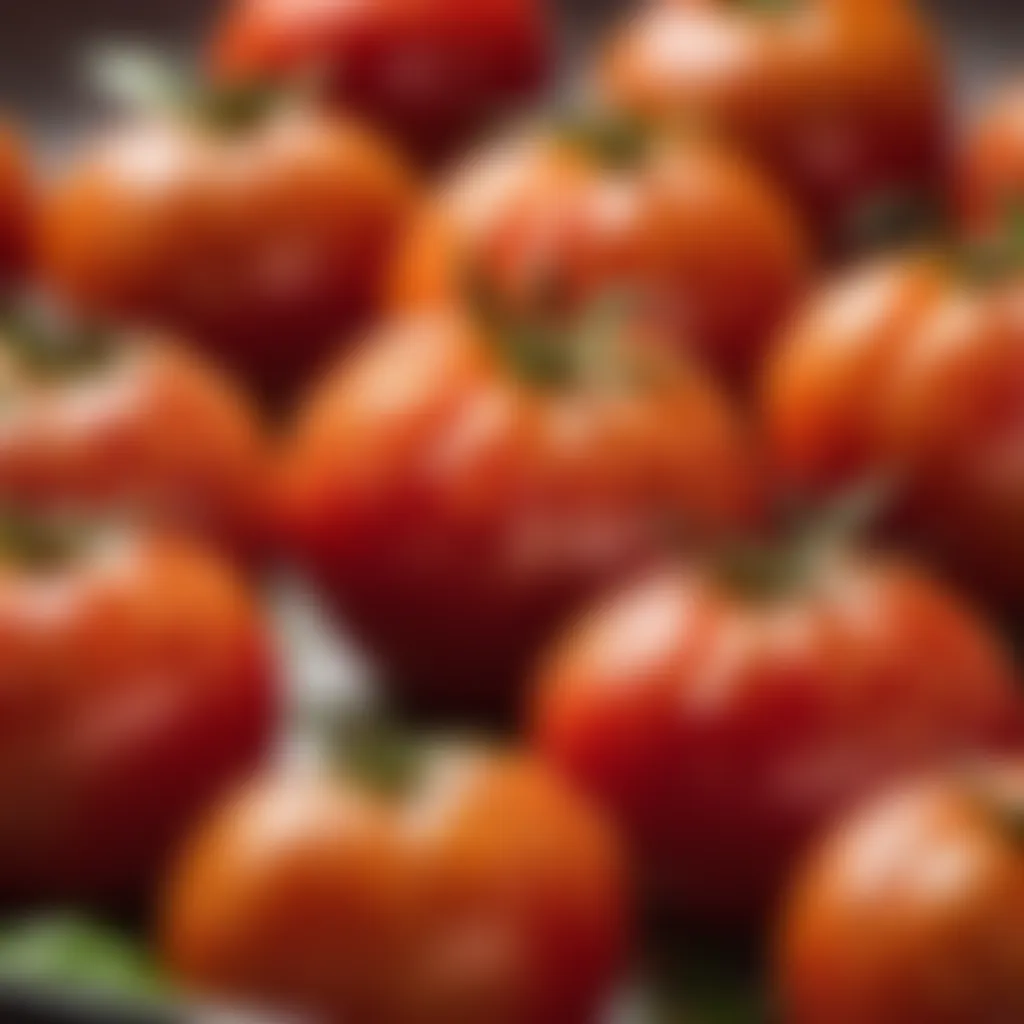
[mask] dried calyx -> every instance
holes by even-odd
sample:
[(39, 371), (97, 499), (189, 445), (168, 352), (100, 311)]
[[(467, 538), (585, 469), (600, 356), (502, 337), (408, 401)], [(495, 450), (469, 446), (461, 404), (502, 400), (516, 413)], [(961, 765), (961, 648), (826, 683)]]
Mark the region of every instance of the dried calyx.
[(100, 532), (98, 527), (84, 518), (70, 514), (45, 513), (13, 506), (2, 506), (0, 510), (0, 565), (11, 565), (36, 572), (43, 572), (62, 568), (95, 542)]
[(619, 170), (627, 170), (637, 167), (646, 161), (659, 134), (650, 124), (640, 119), (622, 114), (596, 110), (586, 110), (560, 114), (552, 124), (552, 136), (563, 144), (585, 153), (603, 167)]
[(1024, 197), (1008, 202), (1005, 213), (994, 230), (961, 246), (953, 255), (960, 271), (967, 279), (977, 284), (994, 284), (1024, 272)]
[(22, 302), (14, 301), (0, 312), (0, 346), (12, 356), (20, 371), (33, 378), (45, 380), (59, 380), (78, 376), (109, 365), (122, 350), (113, 332), (97, 325), (77, 322), (53, 307), (33, 301)]

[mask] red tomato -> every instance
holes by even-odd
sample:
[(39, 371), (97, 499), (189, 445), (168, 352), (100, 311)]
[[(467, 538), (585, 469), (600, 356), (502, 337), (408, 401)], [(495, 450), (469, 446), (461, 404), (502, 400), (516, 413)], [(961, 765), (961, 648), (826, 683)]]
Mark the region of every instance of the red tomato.
[(210, 55), (214, 74), (224, 80), (271, 80), (311, 74), (325, 77), (328, 89), (342, 109), (364, 115), (421, 159), (433, 161), (454, 151), (496, 114), (533, 96), (543, 86), (549, 66), (550, 35), (541, 0), (297, 0), (236, 0), (214, 39)]
[(1015, 609), (1024, 599), (1024, 460), (1024, 279), (1019, 272), (986, 284), (966, 278), (944, 257), (924, 255), (898, 258), (857, 272), (826, 291), (793, 326), (768, 369), (764, 389), (765, 424), (773, 459), (785, 488), (803, 495), (827, 493), (869, 475), (885, 474), (894, 481), (900, 535), (940, 555), (945, 564), (984, 595)]
[(928, 191), (938, 183), (944, 158), (947, 110), (944, 76), (934, 39), (912, 4), (901, 0), (794, 0), (772, 4), (743, 0), (670, 0), (651, 4), (613, 36), (600, 64), (599, 89), (613, 106), (647, 117), (709, 122), (737, 137), (788, 183), (827, 236), (841, 235), (865, 204), (896, 192)]
[(413, 188), (405, 170), (381, 143), (350, 123), (288, 107), (229, 130), (182, 117), (130, 125), (91, 147), (73, 163), (43, 205), (40, 254), (45, 276), (60, 294), (90, 314), (162, 326), (193, 340), (266, 392), (276, 396), (288, 391), (316, 368), (331, 349), (375, 310), (384, 266), (413, 201)]
[(826, 841), (800, 875), (784, 920), (778, 957), (780, 988), (788, 1023), (802, 1024), (974, 1024), (1024, 1020), (1024, 854), (1020, 826), (1024, 809), (1024, 763), (1017, 761), (978, 773), (917, 783), (860, 812)]
[(439, 304), (456, 298), (467, 270), (484, 278), (516, 309), (577, 308), (608, 292), (626, 292), (650, 309), (681, 344), (692, 344), (700, 355), (733, 379), (744, 379), (757, 364), (778, 324), (791, 310), (809, 282), (812, 260), (803, 230), (784, 198), (753, 168), (710, 140), (659, 135), (612, 122), (581, 127), (576, 134), (543, 133), (514, 142), (470, 163), (451, 179), (440, 198), (422, 213), (398, 257), (391, 281), (392, 304), (407, 309)]
[(35, 189), (28, 157), (21, 139), (16, 130), (6, 122), (0, 121), (0, 286), (7, 286), (22, 279), (30, 268), (32, 261), (33, 220), (36, 200)]
[(203, 992), (305, 1011), (322, 1021), (385, 1024), (551, 1024), (592, 1020), (623, 964), (629, 930), (625, 881), (616, 844), (600, 820), (544, 768), (519, 755), (447, 755), (432, 762), (407, 793), (381, 795), (353, 777), (277, 780), (253, 787), (203, 827), (174, 872), (165, 902), (161, 935), (168, 966), (181, 981)]
[(265, 628), (249, 594), (221, 563), (182, 543), (142, 536), (60, 536), (23, 523), (17, 531), (5, 520), (0, 585), (0, 896), (5, 902), (113, 899), (136, 894), (154, 878), (185, 827), (228, 784), (252, 768), (266, 747), (274, 716), (274, 678)]
[(907, 567), (834, 553), (804, 575), (757, 588), (707, 571), (668, 571), (628, 590), (599, 609), (566, 637), (540, 670), (535, 735), (539, 749), (607, 809), (632, 841), (640, 869), (654, 894), (675, 908), (717, 921), (748, 919), (770, 908), (792, 864), (810, 838), (862, 795), (921, 767), (949, 763), (976, 751), (995, 751), (1024, 744), (1024, 705), (1014, 671), (988, 632), (950, 595)]
[(1016, 81), (998, 93), (984, 109), (980, 119), (971, 132), (959, 157), (955, 184), (961, 219), (969, 231), (984, 234), (999, 229), (1003, 221), (1017, 209), (1024, 213), (1024, 81)]
[[(399, 693), (416, 704), (472, 711), (506, 706), (517, 692), (524, 668), (541, 642), (584, 597), (645, 559), (670, 522), (703, 536), (742, 528), (757, 515), (758, 493), (747, 439), (734, 414), (708, 382), (668, 357), (653, 360), (634, 335), (619, 335), (596, 380), (580, 364), (567, 371), (564, 379), (541, 382), (507, 349), (501, 333), (453, 312), (398, 321), (382, 328), (326, 382), (301, 416), (285, 465), (286, 533), (330, 601), (384, 665)], [(583, 360), (583, 349), (567, 339), (546, 351)]]
[(58, 512), (73, 508), (93, 514), (142, 514), (162, 524), (195, 532), (238, 556), (258, 556), (269, 542), (269, 455), (254, 411), (230, 384), (194, 356), (152, 336), (124, 336), (53, 350), (10, 327), (0, 333), (0, 505), (41, 512)]

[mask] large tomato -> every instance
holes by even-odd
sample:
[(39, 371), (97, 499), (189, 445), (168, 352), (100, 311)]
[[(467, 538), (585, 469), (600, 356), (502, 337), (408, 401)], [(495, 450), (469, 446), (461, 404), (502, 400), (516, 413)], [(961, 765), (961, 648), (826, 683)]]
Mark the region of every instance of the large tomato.
[(1024, 763), (1017, 761), (955, 776), (918, 782), (863, 810), (829, 837), (799, 875), (778, 943), (779, 987), (787, 1022), (794, 1024), (975, 1024), (1024, 1020), (1024, 854), (1020, 826), (1024, 809)]
[(622, 968), (630, 930), (625, 876), (615, 841), (600, 819), (548, 771), (522, 755), (446, 754), (431, 760), (406, 792), (380, 794), (353, 777), (281, 779), (254, 786), (212, 819), (186, 849), (166, 894), (161, 937), (167, 963), (176, 977), (202, 992), (304, 1011), (323, 1021), (386, 1024), (556, 1024), (592, 1020)]
[(504, 706), (513, 698), (533, 651), (582, 598), (646, 558), (670, 526), (699, 536), (734, 531), (756, 516), (759, 495), (746, 437), (732, 411), (705, 379), (618, 328), (599, 345), (582, 338), (535, 346), (458, 312), (404, 319), (385, 326), (331, 376), (301, 415), (283, 472), (286, 533), (326, 595), (380, 661), (404, 697), (418, 704), (472, 711)]
[(542, 0), (250, 0), (235, 0), (213, 41), (210, 58), (215, 76), (229, 80), (271, 80), (312, 74), (323, 79), (340, 107), (370, 119), (422, 160), (434, 161), (452, 152), (495, 115), (530, 98), (544, 84), (549, 64), (550, 38)]
[(992, 637), (956, 600), (910, 568), (833, 552), (786, 574), (770, 562), (721, 570), (667, 570), (613, 598), (574, 628), (540, 668), (535, 729), (537, 747), (609, 811), (633, 843), (637, 862), (653, 893), (675, 908), (720, 922), (756, 916), (769, 908), (806, 842), (855, 800), (909, 772), (983, 751), (1023, 748), (1024, 706), (1014, 671)]
[(827, 289), (794, 324), (769, 367), (764, 388), (765, 421), (772, 457), (785, 490), (802, 496), (823, 494), (869, 475), (887, 475), (892, 481), (896, 525), (904, 538), (931, 550), (982, 594), (1015, 609), (1024, 601), (1024, 410), (1024, 277), (1017, 271), (987, 282), (966, 275), (945, 256), (927, 254), (895, 258), (856, 272)]
[(8, 123), (0, 121), (0, 286), (5, 287), (19, 282), (28, 272), (33, 260), (33, 222), (36, 198), (29, 158), (17, 130)]
[(224, 787), (254, 767), (269, 741), (276, 701), (266, 630), (248, 592), (220, 562), (178, 540), (74, 530), (67, 524), (16, 523), (5, 518), (0, 561), (0, 897), (5, 901), (112, 899), (137, 895), (155, 876), (184, 829)]
[(1015, 212), (1024, 215), (1024, 81), (1016, 81), (999, 92), (984, 109), (977, 123), (971, 130), (959, 156), (955, 184), (960, 215), (968, 232), (985, 234), (997, 229), (1004, 219)]
[(10, 324), (0, 329), (0, 505), (46, 513), (68, 511), (142, 516), (198, 534), (240, 557), (257, 557), (266, 547), (270, 532), (269, 457), (255, 412), (235, 389), (198, 358), (162, 339), (151, 336), (74, 337), (61, 331), (45, 336), (24, 325)]
[(412, 203), (414, 189), (403, 167), (380, 142), (352, 123), (283, 104), (239, 125), (209, 124), (198, 113), (133, 122), (93, 145), (77, 158), (46, 199), (41, 219), (41, 262), (44, 275), (57, 292), (87, 313), (163, 327), (190, 338), (266, 392), (278, 396), (307, 376), (333, 347), (375, 310), (384, 266)]
[(664, 322), (670, 332), (732, 378), (744, 378), (757, 363), (778, 324), (802, 294), (811, 274), (811, 256), (802, 228), (784, 197), (750, 165), (709, 139), (648, 132), (630, 123), (607, 120), (536, 133), (502, 146), (456, 173), (437, 201), (427, 206), (400, 252), (391, 282), (391, 303), (403, 309), (451, 300), (471, 274), (482, 278), (518, 309), (575, 308), (612, 289), (630, 294)]
[(756, 0), (664, 0), (650, 5), (612, 37), (599, 69), (599, 90), (612, 105), (646, 117), (713, 123), (745, 143), (789, 184), (828, 236), (842, 235), (866, 204), (900, 193), (931, 189), (939, 180), (944, 157), (946, 102), (944, 76), (934, 40), (910, 1), (900, 0), (795, 0), (767, 3)]

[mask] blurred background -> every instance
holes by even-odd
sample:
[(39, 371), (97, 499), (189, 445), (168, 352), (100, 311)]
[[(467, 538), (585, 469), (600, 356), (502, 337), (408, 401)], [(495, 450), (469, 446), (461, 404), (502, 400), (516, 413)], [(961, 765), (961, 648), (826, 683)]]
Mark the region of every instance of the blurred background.
[[(6, 5), (4, 60), (0, 61), (0, 94), (5, 104), (35, 121), (46, 142), (54, 146), (93, 115), (92, 101), (80, 75), (83, 48), (113, 39), (159, 45), (163, 49), (187, 51), (220, 7), (214, 0), (10, 0)], [(1019, 42), (1024, 36), (1024, 5), (1018, 0), (923, 0), (922, 5), (946, 21), (947, 38), (953, 41), (952, 57), (967, 91), (959, 94), (969, 99), (970, 87), (1006, 69), (1019, 53)], [(625, 0), (561, 0), (570, 39), (626, 8)]]

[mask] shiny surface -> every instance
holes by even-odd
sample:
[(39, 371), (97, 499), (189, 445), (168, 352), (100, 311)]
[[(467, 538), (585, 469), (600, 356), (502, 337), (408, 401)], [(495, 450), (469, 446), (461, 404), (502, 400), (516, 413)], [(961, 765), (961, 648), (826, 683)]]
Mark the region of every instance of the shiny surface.
[(1018, 761), (998, 771), (924, 783), (892, 795), (857, 815), (816, 852), (797, 884), (781, 935), (780, 988), (787, 1021), (798, 1024), (973, 1024), (1024, 1019), (1024, 855), (1018, 818), (1024, 803), (1024, 767)]
[(589, 1020), (611, 989), (626, 955), (629, 928), (624, 874), (616, 845), (600, 820), (553, 776), (523, 756), (456, 754), (435, 758), (406, 794), (381, 795), (352, 777), (295, 777), (256, 784), (212, 820), (185, 853), (166, 894), (161, 940), (169, 965), (196, 987), (311, 1013), (329, 1024), (556, 1024)]
[(864, 795), (923, 768), (957, 763), (972, 752), (1018, 750), (1024, 733), (1024, 707), (1015, 670), (986, 628), (947, 593), (908, 568), (841, 557), (828, 560), (810, 578), (774, 595), (747, 592), (705, 573), (673, 570), (638, 584), (600, 607), (561, 640), (539, 672), (534, 734), (539, 749), (610, 811), (632, 842), (639, 869), (659, 903), (722, 925), (769, 911), (808, 840)]
[(246, 589), (222, 564), (186, 545), (132, 537), (93, 544), (62, 562), (28, 565), (8, 552), (0, 569), (0, 780), (0, 893), (6, 902), (114, 899), (135, 896), (156, 877), (167, 855), (202, 808), (251, 768), (267, 749), (274, 726), (275, 676), (265, 626)]

